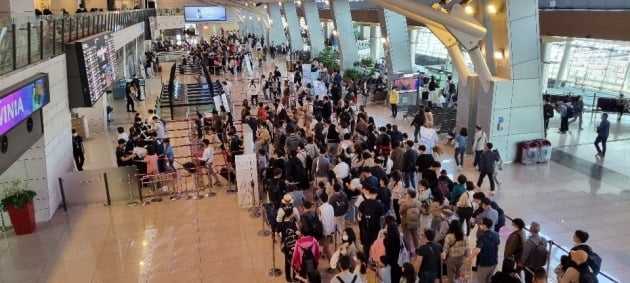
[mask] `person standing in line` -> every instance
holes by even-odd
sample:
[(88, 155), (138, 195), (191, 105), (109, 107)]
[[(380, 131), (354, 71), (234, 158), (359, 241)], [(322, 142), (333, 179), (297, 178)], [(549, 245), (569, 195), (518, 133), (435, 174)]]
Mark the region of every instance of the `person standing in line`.
[(434, 242), (436, 236), (436, 232), (430, 229), (425, 229), (423, 233), (423, 239), (424, 245), (416, 249), (416, 256), (413, 262), (414, 268), (417, 268), (418, 272), (418, 277), (420, 278), (420, 282), (435, 282), (436, 279), (440, 278), (439, 273), (441, 269), (442, 263), (440, 259), (440, 256), (442, 252), (442, 246), (439, 244)]
[(577, 100), (575, 104), (573, 105), (574, 111), (573, 119), (568, 123), (572, 123), (579, 119), (578, 128), (579, 130), (583, 130), (582, 125), (582, 119), (584, 107), (584, 104), (582, 96), (577, 96)]
[(221, 186), (221, 182), (220, 184), (217, 174), (214, 171), (213, 166), (214, 154), (214, 150), (213, 146), (208, 139), (203, 139), (202, 142), (205, 146), (202, 157), (198, 159), (203, 162), (203, 164), (206, 168), (206, 169), (208, 176), (209, 187), (212, 187), (212, 177), (214, 177), (215, 181), (214, 185), (217, 186)]
[(474, 137), (473, 148), (475, 152), (474, 163), (473, 161), (473, 166), (478, 168), (479, 162), (479, 160), (484, 149), (484, 146), (488, 143), (488, 139), (486, 135), (483, 131), (481, 126), (477, 125), (475, 128), (475, 133)]
[(467, 259), (468, 261), (472, 261), (476, 257), (478, 268), (476, 273), (477, 283), (491, 283), (491, 278), (498, 263), (498, 251), (500, 240), (499, 234), (492, 230), (493, 224), (492, 220), (488, 218), (483, 218), (479, 227), (483, 231), (477, 238), (477, 243), (475, 248)]
[(547, 254), (541, 253), (539, 249), (541, 248), (547, 249), (547, 240), (539, 234), (541, 229), (540, 224), (536, 222), (532, 222), (530, 225), (530, 234), (529, 238), (525, 241), (522, 254), (519, 260), (519, 267), (525, 267), (525, 282), (532, 282), (533, 278), (533, 273), (529, 271), (544, 267), (548, 260), (547, 257), (542, 257)]
[(415, 142), (408, 140), (406, 144), (407, 149), (403, 156), (404, 178), (405, 188), (412, 188), (416, 189), (417, 187), (415, 179), (416, 167), (415, 167), (418, 157), (418, 153), (413, 147)]
[(392, 117), (395, 119), (397, 115), (398, 111), (398, 107), (397, 106), (399, 102), (398, 86), (393, 86), (391, 92), (390, 90), (389, 98), (390, 106), (391, 104)]
[[(603, 113), (602, 112), (600, 125), (597, 128), (597, 136), (595, 140), (594, 144), (597, 150), (597, 156), (604, 157), (606, 152), (606, 145), (607, 139), (609, 135), (610, 126), (610, 122), (606, 119), (608, 119), (608, 115), (607, 113)], [(599, 143), (600, 144), (601, 143), (602, 144), (602, 148), (600, 149)]]
[(78, 133), (76, 129), (72, 129), (72, 139), (73, 155), (78, 172), (79, 171), (83, 171), (83, 165), (85, 160), (84, 153), (84, 147), (82, 138)]
[(618, 121), (620, 121), (623, 114), (628, 107), (628, 101), (629, 100), (625, 99), (624, 94), (620, 94), (618, 99), (617, 100), (616, 106), (618, 114), (617, 122)]
[(546, 98), (548, 99), (545, 99), (545, 103), (543, 107), (544, 128), (545, 134), (546, 134), (549, 127), (549, 123), (550, 119), (554, 117), (555, 110), (552, 105), (550, 99)]
[(479, 178), (477, 182), (477, 187), (481, 187), (484, 177), (487, 176), (490, 182), (491, 191), (490, 194), (493, 195), (495, 194), (495, 181), (494, 177), (495, 167), (495, 162), (499, 160), (497, 152), (493, 151), (493, 143), (488, 142), (485, 147), (485, 151), (480, 155), (479, 162), (479, 169), (480, 173)]

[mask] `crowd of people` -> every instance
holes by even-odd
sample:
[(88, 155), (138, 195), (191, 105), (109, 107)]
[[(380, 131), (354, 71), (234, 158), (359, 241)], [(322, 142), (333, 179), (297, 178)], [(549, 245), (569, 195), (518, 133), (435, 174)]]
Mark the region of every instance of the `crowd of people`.
[[(377, 125), (372, 115), (358, 103), (353, 81), (336, 81), (336, 75), (325, 81), (327, 92), (322, 96), (312, 94), (312, 88), (302, 86), (297, 74), (288, 74), (285, 78), (277, 69), (266, 77), (261, 77), (261, 86), (251, 79), (244, 88), (249, 97), (243, 102), (242, 121), (253, 129), (260, 176), (269, 205), (276, 214), (270, 217), (276, 238), (285, 256), (285, 278), (287, 282), (322, 282), (321, 265), (332, 275), (332, 282), (367, 282), (367, 274), (374, 274), (380, 282), (431, 282), (446, 275), (450, 283), (466, 277), (475, 277), (477, 282), (546, 282), (547, 240), (540, 236), (541, 225), (532, 221), (526, 238), (524, 220), (512, 219), (513, 232), (508, 239), (501, 271), (495, 272), (499, 264), (500, 229), (508, 224), (503, 210), (492, 198), (502, 160), (481, 127), (477, 127), (473, 136), (474, 164), (479, 172), (477, 182), (471, 181), (472, 177), (460, 173), (454, 182), (440, 164), (442, 150), (432, 125), (431, 108), (423, 109), (414, 118), (412, 124), (417, 130), (411, 135), (402, 132), (397, 125)], [(595, 276), (597, 264), (584, 262), (582, 252), (572, 252), (556, 270), (561, 282), (583, 282), (574, 280)], [(459, 155), (457, 165), (463, 166), (469, 132), (463, 128), (449, 137)], [(485, 175), (490, 179), (490, 195), (482, 187)], [(268, 78), (284, 82), (269, 86)], [(589, 248), (586, 258), (597, 257)], [(466, 269), (474, 261), (474, 274)], [(476, 235), (470, 241), (470, 231), (476, 231)]]
[[(378, 282), (432, 282), (446, 275), (449, 283), (472, 277), (478, 282), (547, 282), (547, 240), (540, 235), (541, 225), (534, 221), (529, 225), (527, 237), (525, 221), (517, 218), (511, 220), (512, 231), (506, 241), (501, 264), (499, 260), (500, 229), (510, 225), (502, 208), (491, 197), (500, 186), (496, 175), (501, 168), (501, 158), (481, 126), (477, 126), (471, 138), (466, 127), (450, 134), (446, 143), (441, 142), (433, 126), (432, 106), (417, 112), (411, 123), (414, 133), (406, 133), (396, 124), (377, 125), (373, 115), (357, 99), (361, 89), (357, 82), (343, 80), (338, 72), (317, 80), (326, 86), (325, 93), (315, 93), (311, 80), (304, 83), (299, 71), (283, 75), (277, 66), (270, 74), (246, 81), (241, 89), (248, 97), (243, 101), (240, 120), (253, 130), (254, 146), (265, 199), (272, 214), (269, 219), (284, 256), (285, 278), (287, 282), (322, 282), (321, 269), (331, 274), (333, 282), (367, 282), (368, 273), (376, 276)], [(242, 141), (236, 132), (232, 115), (222, 109), (214, 113), (209, 121), (200, 113), (197, 121), (198, 136), (206, 146), (200, 159), (207, 165), (210, 185), (213, 177), (219, 182), (212, 168), (213, 144), (220, 144), (233, 155), (242, 152)], [(147, 164), (146, 173), (162, 170), (148, 157), (167, 153), (156, 153), (155, 144), (161, 138), (158, 129), (164, 126), (160, 118), (150, 113), (151, 118), (144, 124), (139, 116), (130, 131), (131, 140), (126, 142), (122, 128), (117, 154), (119, 165), (134, 160)], [(588, 232), (577, 230), (574, 237), (576, 244), (573, 250), (554, 271), (560, 282), (591, 282), (599, 271), (601, 260), (587, 244)], [(241, 47), (243, 54), (250, 55), (257, 45), (255, 38), (240, 38), (231, 33), (231, 38), (217, 37), (192, 49), (193, 62), (212, 65), (211, 54), (236, 54)], [(473, 166), (480, 172), (475, 183), (471, 174), (458, 173), (454, 181), (442, 167), (443, 147), (453, 145), (459, 172), (463, 168), (468, 145), (472, 143), (474, 154)], [(224, 76), (221, 92), (233, 94), (233, 86), (229, 76)], [(135, 152), (139, 143), (148, 149), (143, 159)], [(481, 187), (486, 175), (490, 181), (489, 191)]]

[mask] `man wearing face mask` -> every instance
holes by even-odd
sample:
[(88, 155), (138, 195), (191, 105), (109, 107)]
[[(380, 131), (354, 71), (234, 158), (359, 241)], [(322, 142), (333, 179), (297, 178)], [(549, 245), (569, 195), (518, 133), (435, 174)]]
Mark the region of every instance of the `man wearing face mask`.
[(82, 137), (78, 135), (77, 131), (76, 129), (72, 129), (72, 139), (73, 155), (78, 172), (79, 171), (83, 171), (83, 165), (85, 160), (84, 153), (84, 147), (82, 141)]

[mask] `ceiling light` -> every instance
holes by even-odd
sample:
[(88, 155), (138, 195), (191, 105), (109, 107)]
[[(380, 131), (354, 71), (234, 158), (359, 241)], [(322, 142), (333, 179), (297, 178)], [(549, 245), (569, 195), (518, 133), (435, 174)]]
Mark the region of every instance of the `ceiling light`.
[(487, 6), (487, 9), (490, 14), (496, 14), (497, 12), (497, 8), (493, 5), (491, 4)]
[(470, 6), (465, 6), (465, 8), (464, 9), (466, 14), (470, 15), (474, 14), (474, 9)]

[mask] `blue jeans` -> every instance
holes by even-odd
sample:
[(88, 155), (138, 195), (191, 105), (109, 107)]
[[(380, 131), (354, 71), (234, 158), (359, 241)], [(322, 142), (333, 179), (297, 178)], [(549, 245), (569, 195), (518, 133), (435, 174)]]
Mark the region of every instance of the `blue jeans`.
[(404, 174), (404, 178), (405, 186), (406, 188), (413, 187), (415, 190), (416, 188), (415, 176), (415, 172), (411, 171), (412, 172), (405, 172)]
[(466, 148), (456, 148), (454, 154), (454, 156), (456, 163), (457, 166), (463, 166), (464, 155), (466, 150), (464, 149)]

